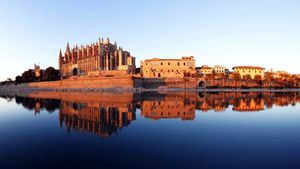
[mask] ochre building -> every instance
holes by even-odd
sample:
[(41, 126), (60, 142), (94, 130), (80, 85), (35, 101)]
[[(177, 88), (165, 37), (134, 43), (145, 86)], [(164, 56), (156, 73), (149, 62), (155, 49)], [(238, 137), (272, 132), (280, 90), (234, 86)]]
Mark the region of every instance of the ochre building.
[(105, 40), (99, 38), (98, 42), (89, 45), (83, 46), (78, 47), (77, 45), (71, 49), (68, 42), (64, 56), (60, 49), (59, 56), (59, 67), (62, 77), (77, 76), (101, 75), (101, 72), (114, 71), (124, 71), (127, 73), (134, 73), (135, 69), (135, 57), (131, 56), (129, 52), (124, 50), (120, 47), (117, 46), (117, 43), (111, 44), (109, 39)]
[(180, 78), (187, 77), (195, 75), (196, 71), (195, 70), (195, 60), (193, 56), (189, 56), (187, 57), (183, 57), (180, 59), (159, 59), (161, 58), (146, 59), (145, 61), (141, 61), (141, 73), (142, 77), (147, 78)]
[(257, 76), (263, 78), (264, 78), (264, 72), (265, 68), (260, 67), (256, 66), (235, 66), (237, 67), (233, 67), (233, 71), (240, 74), (241, 78), (245, 78), (246, 76), (250, 75), (251, 78), (254, 79), (256, 75)]
[(204, 65), (202, 66), (197, 68), (197, 72), (202, 75), (204, 75), (213, 74), (214, 68), (210, 67), (206, 65)]

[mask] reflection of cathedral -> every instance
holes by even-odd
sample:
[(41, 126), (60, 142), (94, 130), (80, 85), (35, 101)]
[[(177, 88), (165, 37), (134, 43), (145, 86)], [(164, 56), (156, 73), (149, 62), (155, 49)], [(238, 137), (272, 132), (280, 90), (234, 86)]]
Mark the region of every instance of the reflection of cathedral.
[(102, 137), (107, 137), (118, 131), (120, 129), (129, 125), (133, 119), (135, 121), (135, 109), (131, 103), (123, 107), (116, 107), (104, 106), (100, 104), (86, 103), (78, 103), (66, 102), (62, 101), (60, 110), (59, 115), (60, 127), (64, 124), (69, 131), (71, 130), (88, 132), (95, 133)]

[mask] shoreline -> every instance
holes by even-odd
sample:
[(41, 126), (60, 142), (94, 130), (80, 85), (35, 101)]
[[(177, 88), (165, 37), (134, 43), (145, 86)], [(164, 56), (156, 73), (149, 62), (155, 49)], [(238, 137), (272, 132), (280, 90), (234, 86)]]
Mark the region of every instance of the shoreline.
[(139, 87), (137, 88), (123, 88), (119, 87), (109, 88), (65, 88), (61, 89), (53, 88), (43, 88), (19, 86), (0, 86), (0, 93), (22, 93), (43, 92), (84, 92), (88, 93), (91, 92), (91, 93), (95, 92), (96, 93), (101, 92), (122, 93), (132, 93), (153, 92), (300, 92), (300, 88), (286, 88), (282, 89), (266, 88), (251, 88), (247, 89), (237, 88), (218, 88), (214, 89), (204, 88), (196, 88), (198, 89), (192, 88), (163, 88), (147, 89)]

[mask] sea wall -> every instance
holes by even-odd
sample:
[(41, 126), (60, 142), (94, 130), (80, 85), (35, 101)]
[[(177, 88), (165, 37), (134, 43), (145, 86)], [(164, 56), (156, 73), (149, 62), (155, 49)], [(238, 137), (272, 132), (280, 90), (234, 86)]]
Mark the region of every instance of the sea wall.
[(195, 89), (198, 87), (199, 79), (197, 78), (135, 78), (134, 81), (134, 87), (141, 87), (147, 89), (156, 89), (160, 87), (173, 88), (182, 88), (191, 89)]
[(128, 76), (129, 77), (107, 77), (87, 78), (75, 78), (65, 79), (60, 81), (44, 82), (40, 82), (28, 83), (28, 87), (37, 88), (41, 88), (60, 89), (72, 89), (77, 88), (75, 89), (83, 88), (81, 89), (88, 88), (119, 88), (117, 87), (124, 88), (132, 88), (133, 86), (133, 81), (132, 77)]

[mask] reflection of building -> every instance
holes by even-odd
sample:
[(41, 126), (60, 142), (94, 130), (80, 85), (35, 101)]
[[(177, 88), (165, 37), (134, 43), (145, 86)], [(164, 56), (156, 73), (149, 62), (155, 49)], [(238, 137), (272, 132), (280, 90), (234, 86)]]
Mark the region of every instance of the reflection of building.
[(125, 51), (120, 47), (118, 48), (117, 44), (111, 44), (109, 40), (103, 41), (103, 39), (99, 39), (99, 41), (90, 45), (83, 46), (79, 47), (77, 46), (71, 49), (68, 42), (64, 56), (60, 50), (59, 57), (59, 68), (61, 72), (64, 77), (68, 76), (77, 75), (99, 75), (101, 71), (110, 71), (115, 70), (124, 71), (128, 73), (131, 73), (135, 71), (135, 58), (131, 56), (129, 52)]
[(234, 72), (239, 73), (241, 76), (241, 78), (244, 78), (249, 75), (252, 79), (254, 79), (256, 75), (257, 76), (263, 78), (264, 78), (264, 72), (265, 68), (254, 66), (235, 66), (237, 67), (233, 67)]
[(145, 59), (147, 60), (141, 62), (141, 72), (143, 77), (148, 78), (158, 77), (175, 78), (180, 78), (186, 76), (191, 76), (195, 74), (195, 60), (193, 56), (189, 56), (191, 57), (183, 57), (180, 59), (159, 59), (161, 58)]
[(82, 131), (95, 133), (102, 137), (107, 137), (118, 131), (120, 129), (129, 125), (133, 119), (135, 121), (135, 109), (133, 104), (121, 105), (112, 107), (112, 106), (101, 103), (97, 104), (98, 103), (80, 103), (66, 102), (62, 101), (61, 106), (60, 114), (59, 119), (60, 117), (60, 125), (64, 124), (68, 130)]
[(177, 95), (166, 95), (163, 99), (157, 100), (145, 100), (141, 102), (141, 114), (147, 118), (155, 119), (156, 120), (164, 118), (180, 118), (183, 120), (193, 120), (195, 117), (195, 102), (192, 102), (189, 97), (186, 97), (181, 94), (183, 93), (181, 93), (176, 96)]

